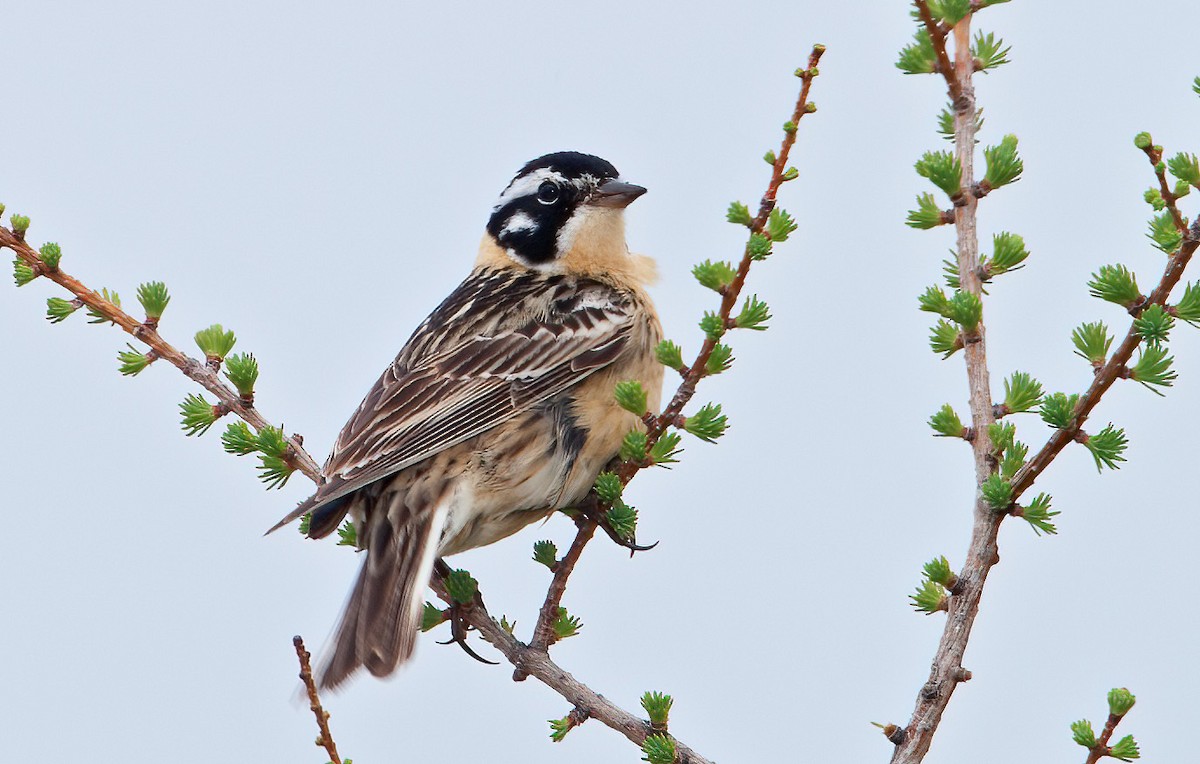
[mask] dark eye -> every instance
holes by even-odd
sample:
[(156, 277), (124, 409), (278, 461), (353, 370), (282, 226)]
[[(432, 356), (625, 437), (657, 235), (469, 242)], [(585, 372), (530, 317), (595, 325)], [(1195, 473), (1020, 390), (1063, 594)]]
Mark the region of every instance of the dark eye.
[(539, 187), (537, 193), (537, 198), (540, 203), (549, 205), (556, 203), (559, 199), (560, 191), (556, 184), (550, 181), (544, 181)]

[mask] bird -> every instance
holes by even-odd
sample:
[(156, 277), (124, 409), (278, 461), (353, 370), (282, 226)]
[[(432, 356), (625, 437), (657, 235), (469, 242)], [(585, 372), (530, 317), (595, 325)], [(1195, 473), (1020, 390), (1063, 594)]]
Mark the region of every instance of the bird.
[(651, 411), (660, 405), (664, 367), (654, 358), (663, 330), (646, 288), (657, 279), (654, 260), (628, 250), (623, 211), (647, 189), (623, 180), (612, 163), (593, 155), (566, 151), (546, 154), (523, 165), (492, 207), (471, 274), (420, 324), (342, 429), (323, 468), (323, 479), (316, 492), (270, 530), (309, 514), (308, 537), (325, 538), (350, 515), (365, 557), (318, 673), (322, 688), (336, 689), (363, 667), (373, 676), (387, 677), (412, 656), (435, 559), (497, 542), (531, 523), (584, 501), (602, 469), (618, 454), (625, 435), (646, 425), (613, 398), (616, 383), (634, 379), (643, 385)]

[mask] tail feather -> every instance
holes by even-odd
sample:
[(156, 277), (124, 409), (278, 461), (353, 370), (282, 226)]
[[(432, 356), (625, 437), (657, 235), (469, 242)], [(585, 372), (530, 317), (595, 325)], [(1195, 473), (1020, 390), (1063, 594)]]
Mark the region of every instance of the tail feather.
[(264, 535), (268, 535), (306, 514), (310, 515), (308, 538), (318, 539), (328, 535), (336, 529), (351, 507), (353, 499), (362, 492), (351, 493), (328, 500), (321, 499), (319, 492), (304, 501), (267, 531)]
[(347, 514), (351, 507), (354, 494), (337, 498), (312, 510), (309, 524), (308, 537), (312, 539), (318, 539), (326, 537), (339, 527), (342, 520)]
[(387, 676), (412, 655), (420, 625), (425, 589), (428, 585), (449, 506), (448, 496), (433, 504), (410, 509), (405, 505), (403, 493), (384, 494), (371, 512), (365, 542), (367, 555), (338, 627), (332, 652), (320, 671), (321, 687), (333, 688), (344, 682), (362, 665), (377, 677)]
[(367, 573), (367, 567), (365, 563), (361, 569), (347, 602), (334, 638), (331, 652), (326, 653), (318, 673), (320, 686), (324, 689), (335, 689), (346, 681), (353, 674), (360, 664), (355, 644), (357, 636), (357, 624), (360, 617), (362, 593)]

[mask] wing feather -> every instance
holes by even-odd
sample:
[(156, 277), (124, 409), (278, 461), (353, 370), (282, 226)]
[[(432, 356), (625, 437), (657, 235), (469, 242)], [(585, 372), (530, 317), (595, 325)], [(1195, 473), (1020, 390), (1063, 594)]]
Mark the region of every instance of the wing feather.
[(426, 319), (370, 391), (341, 433), (325, 466), (326, 482), (290, 518), (337, 499), (492, 428), (576, 384), (618, 358), (627, 345), (633, 326), (634, 305), (629, 295), (600, 282), (559, 275), (506, 271), (479, 271), (466, 280)]

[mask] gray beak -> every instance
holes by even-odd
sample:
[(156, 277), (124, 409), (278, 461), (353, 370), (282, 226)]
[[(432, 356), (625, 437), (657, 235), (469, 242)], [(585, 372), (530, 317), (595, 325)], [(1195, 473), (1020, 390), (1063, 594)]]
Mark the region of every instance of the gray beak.
[(613, 208), (624, 208), (637, 198), (646, 192), (646, 188), (637, 185), (614, 179), (607, 179), (601, 183), (588, 199), (588, 204), (595, 206)]

